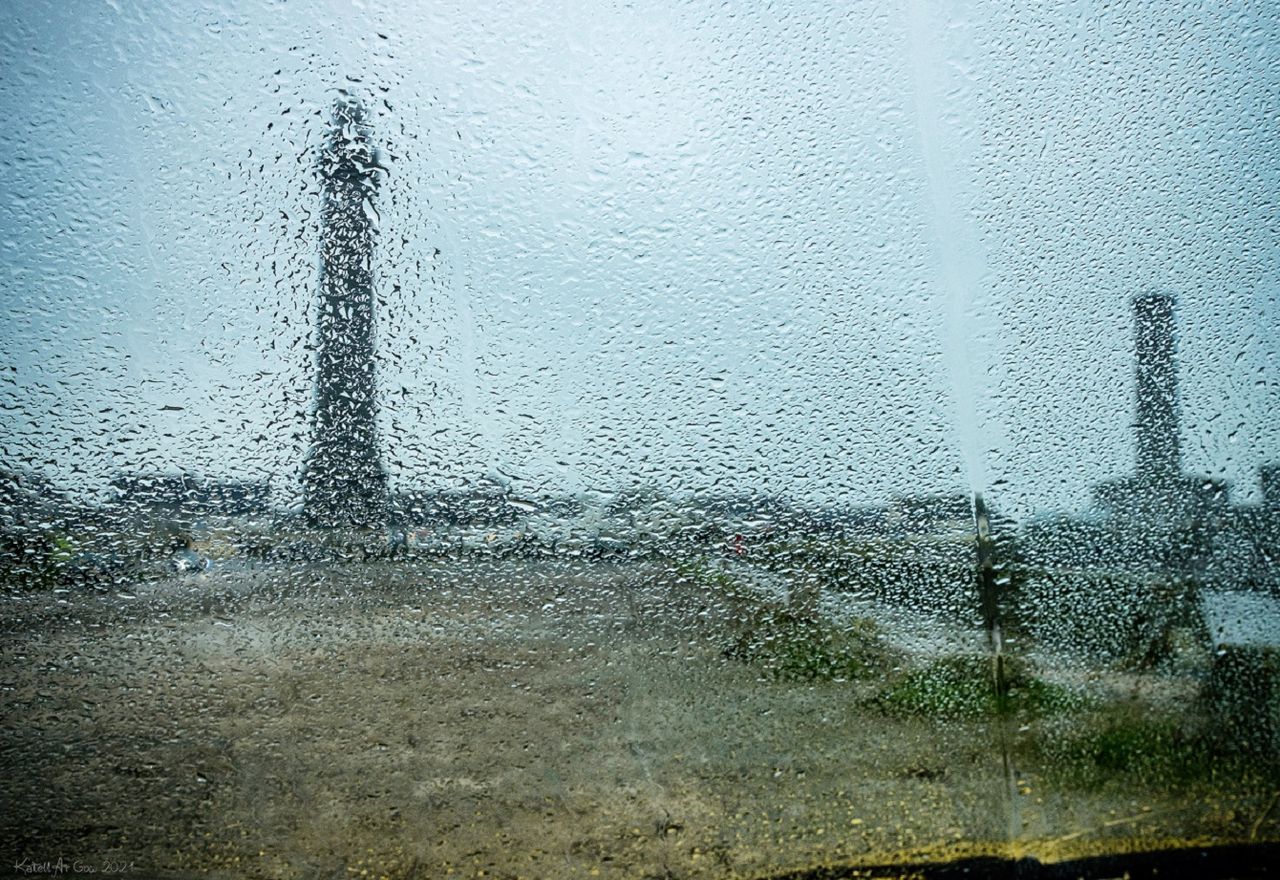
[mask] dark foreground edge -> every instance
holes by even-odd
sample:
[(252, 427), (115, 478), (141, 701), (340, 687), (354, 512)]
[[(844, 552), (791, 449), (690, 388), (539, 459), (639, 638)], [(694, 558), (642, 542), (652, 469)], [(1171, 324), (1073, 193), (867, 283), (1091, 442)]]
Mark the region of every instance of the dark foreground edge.
[(1196, 880), (1245, 880), (1280, 877), (1280, 844), (1249, 844), (1197, 848), (1171, 849), (1085, 858), (1055, 863), (1042, 863), (1032, 858), (1014, 859), (995, 857), (979, 857), (946, 862), (898, 865), (823, 868), (771, 876), (768, 880), (853, 880), (857, 878), (909, 878), (923, 880), (948, 880), (994, 878), (998, 880), (1108, 880), (1122, 878), (1133, 880), (1192, 878)]

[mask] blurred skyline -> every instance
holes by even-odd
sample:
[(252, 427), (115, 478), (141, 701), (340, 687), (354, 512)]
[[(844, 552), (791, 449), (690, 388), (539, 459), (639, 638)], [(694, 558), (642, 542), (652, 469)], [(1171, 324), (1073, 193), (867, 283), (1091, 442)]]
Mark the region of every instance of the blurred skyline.
[(1257, 465), (1280, 459), (1280, 163), (1272, 128), (1280, 96), (1280, 25), (1267, 4), (1075, 3), (1030, 12), (995, 3), (780, 3), (749, 12), (691, 4), (413, 3), (119, 3), (11, 4), (0, 10), (0, 145), (0, 296), (3, 302), (0, 440), (5, 466), (38, 469), (64, 485), (99, 490), (118, 472), (192, 471), (215, 477), (270, 479), (286, 498), (297, 494), (311, 399), (320, 207), (317, 155), (334, 97), (343, 89), (365, 101), (389, 172), (375, 204), (379, 434), (392, 488), (443, 487), (498, 472), (525, 496), (642, 484), (677, 490), (758, 491), (813, 502), (877, 502), (895, 494), (981, 490), (1006, 513), (1083, 509), (1093, 484), (1134, 471), (1133, 295), (1157, 291), (1175, 295), (1184, 469), (1231, 482), (1235, 501), (1257, 500)]

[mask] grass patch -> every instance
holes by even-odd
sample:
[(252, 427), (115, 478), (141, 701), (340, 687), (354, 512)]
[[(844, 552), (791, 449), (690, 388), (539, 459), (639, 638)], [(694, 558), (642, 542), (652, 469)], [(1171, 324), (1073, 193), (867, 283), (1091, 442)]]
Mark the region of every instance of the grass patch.
[(1189, 733), (1171, 719), (1144, 717), (1125, 713), (1078, 718), (1069, 730), (1041, 732), (1031, 746), (1044, 763), (1046, 775), (1056, 784), (1071, 788), (1098, 789), (1109, 783), (1131, 785), (1137, 781), (1163, 787), (1179, 787), (1198, 780), (1208, 780), (1220, 765), (1209, 752), (1203, 737)]
[(1072, 763), (1084, 764), (1108, 774), (1166, 769), (1176, 770), (1181, 777), (1190, 769), (1191, 744), (1171, 722), (1125, 722), (1114, 723), (1092, 735), (1073, 741), (1069, 756), (1075, 759)]
[(759, 608), (748, 620), (738, 622), (738, 629), (724, 649), (724, 656), (760, 665), (769, 677), (782, 680), (807, 681), (853, 680), (881, 674), (888, 664), (888, 649), (874, 620), (856, 619), (838, 624), (806, 618), (781, 607), (766, 607)]
[(1245, 754), (1219, 736), (1201, 719), (1155, 714), (1142, 705), (1112, 704), (1042, 729), (1026, 742), (1025, 751), (1041, 765), (1048, 779), (1062, 788), (1094, 790), (1110, 786), (1132, 787), (1137, 784), (1170, 790), (1196, 785), (1259, 786), (1272, 791), (1280, 781), (1280, 757)]
[(767, 677), (777, 680), (814, 682), (863, 679), (887, 673), (897, 656), (884, 639), (879, 625), (866, 617), (837, 621), (822, 618), (810, 611), (761, 594), (725, 571), (703, 563), (683, 563), (676, 570), (681, 596), (672, 601), (699, 619), (704, 635), (718, 644), (724, 657), (758, 666)]
[(1034, 677), (1014, 658), (1002, 658), (1004, 688), (997, 688), (992, 659), (986, 656), (970, 655), (943, 658), (925, 667), (908, 672), (878, 697), (878, 703), (891, 714), (949, 719), (978, 719), (1002, 716), (1036, 717), (1082, 708), (1084, 700), (1069, 690)]

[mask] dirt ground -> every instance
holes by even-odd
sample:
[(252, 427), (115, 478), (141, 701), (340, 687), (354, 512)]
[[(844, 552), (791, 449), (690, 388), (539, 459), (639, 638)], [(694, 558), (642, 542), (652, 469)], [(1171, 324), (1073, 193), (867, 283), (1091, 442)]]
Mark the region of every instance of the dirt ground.
[(726, 659), (685, 621), (662, 616), (669, 577), (650, 564), (452, 561), (226, 570), (141, 586), (131, 594), (42, 594), (8, 600), (0, 630), (4, 719), (0, 734), (1, 869), (25, 876), (56, 862), (137, 877), (314, 878), (382, 877), (661, 878), (764, 877), (805, 868), (991, 852), (1049, 857), (1194, 841), (1276, 839), (1280, 831), (1261, 809), (1268, 793), (1253, 790), (1056, 792), (1036, 767), (1005, 766), (1000, 743), (1019, 734), (986, 722), (894, 718), (867, 708), (868, 685), (763, 681), (751, 665)]

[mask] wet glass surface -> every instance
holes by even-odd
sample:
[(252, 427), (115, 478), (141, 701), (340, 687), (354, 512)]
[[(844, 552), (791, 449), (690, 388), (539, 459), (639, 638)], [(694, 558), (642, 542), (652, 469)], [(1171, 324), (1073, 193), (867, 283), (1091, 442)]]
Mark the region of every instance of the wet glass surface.
[(1203, 876), (1261, 876), (1280, 845), (1280, 278), (1275, 218), (1278, 24), (1265, 5), (1089, 3), (1011, 11), (1006, 4), (777, 4), (766, 8), (374, 3), (350, 9), (227, 3), (121, 3), (0, 9), (1, 163), (0, 322), (0, 870), (17, 875), (97, 872), (150, 877), (816, 877), (927, 864), (926, 877), (1057, 869), (1096, 877), (1197, 865)]

